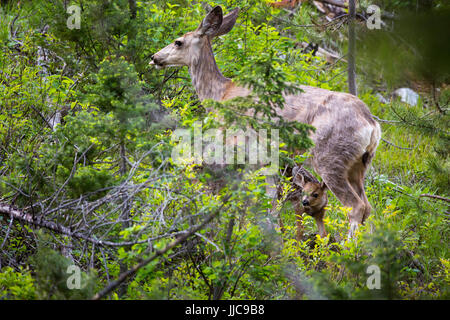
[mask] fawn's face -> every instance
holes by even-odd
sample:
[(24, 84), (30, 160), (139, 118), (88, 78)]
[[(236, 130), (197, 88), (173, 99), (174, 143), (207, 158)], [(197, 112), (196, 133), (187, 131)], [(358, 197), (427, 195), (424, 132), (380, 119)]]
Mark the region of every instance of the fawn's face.
[(324, 183), (308, 182), (304, 184), (302, 194), (302, 203), (305, 209), (311, 208), (309, 209), (316, 209), (320, 210), (327, 204), (328, 200), (326, 190), (326, 186)]

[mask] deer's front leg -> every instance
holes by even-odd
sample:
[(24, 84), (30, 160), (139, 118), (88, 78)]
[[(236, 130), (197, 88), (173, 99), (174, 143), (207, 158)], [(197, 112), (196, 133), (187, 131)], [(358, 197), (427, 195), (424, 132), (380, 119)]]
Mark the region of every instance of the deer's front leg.
[(315, 220), (319, 233), (319, 234), (323, 239), (327, 234), (327, 232), (326, 232), (323, 220), (324, 214), (325, 213), (323, 209), (322, 211), (317, 214), (313, 216)]

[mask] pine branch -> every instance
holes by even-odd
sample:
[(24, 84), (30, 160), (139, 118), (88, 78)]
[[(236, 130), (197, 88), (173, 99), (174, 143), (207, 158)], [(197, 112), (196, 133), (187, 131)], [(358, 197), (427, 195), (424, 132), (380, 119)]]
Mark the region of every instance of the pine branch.
[(413, 148), (409, 148), (403, 147), (398, 146), (391, 142), (382, 138), (381, 139), (382, 141), (389, 145), (399, 149), (406, 150), (413, 150)]

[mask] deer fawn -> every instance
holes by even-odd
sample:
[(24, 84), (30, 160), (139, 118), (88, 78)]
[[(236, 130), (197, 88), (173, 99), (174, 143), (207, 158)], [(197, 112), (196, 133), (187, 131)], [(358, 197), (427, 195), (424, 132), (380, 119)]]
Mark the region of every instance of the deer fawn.
[(292, 170), (292, 183), (294, 187), (294, 191), (289, 194), (285, 199), (292, 201), (294, 206), (296, 217), (297, 232), (296, 237), (298, 241), (302, 240), (304, 231), (302, 215), (305, 213), (313, 217), (315, 220), (320, 236), (325, 237), (327, 233), (326, 232), (323, 220), (325, 213), (325, 208), (328, 202), (327, 192), (326, 194), (327, 187), (324, 182), (319, 182), (315, 177), (302, 167), (295, 166)]
[[(311, 151), (313, 168), (320, 176), (328, 188), (344, 206), (353, 208), (349, 214), (350, 228), (348, 237), (352, 237), (359, 224), (362, 224), (372, 211), (366, 195), (364, 187), (365, 173), (375, 154), (381, 135), (380, 126), (373, 118), (367, 106), (360, 100), (351, 94), (336, 92), (309, 86), (298, 86), (304, 91), (297, 95), (285, 95), (285, 106), (277, 111), (279, 116), (289, 120), (310, 124), (317, 129), (309, 134), (314, 146)], [(158, 68), (174, 66), (187, 66), (194, 86), (200, 100), (209, 99), (220, 101), (250, 94), (250, 89), (236, 85), (232, 80), (223, 76), (216, 65), (210, 41), (215, 37), (228, 33), (234, 27), (239, 11), (238, 7), (223, 17), (222, 7), (216, 6), (206, 16), (196, 30), (185, 34), (152, 56), (150, 64)], [(275, 197), (276, 188), (271, 188), (270, 195)], [(313, 190), (305, 184), (305, 190)]]

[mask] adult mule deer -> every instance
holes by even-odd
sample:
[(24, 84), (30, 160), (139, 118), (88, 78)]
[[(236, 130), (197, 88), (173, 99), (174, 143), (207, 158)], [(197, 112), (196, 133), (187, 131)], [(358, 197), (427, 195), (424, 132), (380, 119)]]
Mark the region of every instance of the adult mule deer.
[[(353, 235), (358, 226), (370, 215), (371, 207), (365, 194), (364, 183), (365, 173), (375, 153), (381, 134), (380, 126), (373, 118), (367, 106), (360, 100), (351, 94), (336, 92), (308, 86), (298, 86), (304, 91), (298, 95), (285, 95), (285, 106), (277, 111), (279, 116), (291, 121), (296, 121), (309, 124), (316, 128), (315, 132), (311, 132), (310, 137), (315, 144), (311, 151), (312, 157), (312, 165), (317, 173), (321, 176), (326, 185), (343, 205), (352, 208), (349, 214), (350, 227), (349, 236)], [(187, 66), (194, 86), (200, 100), (211, 99), (218, 101), (222, 101), (241, 96), (246, 96), (250, 94), (250, 89), (236, 85), (232, 80), (223, 76), (219, 70), (215, 61), (210, 41), (215, 37), (228, 33), (234, 27), (239, 11), (238, 7), (224, 17), (220, 6), (216, 6), (206, 16), (195, 31), (189, 32), (179, 38), (152, 56), (150, 64), (158, 68), (162, 68), (174, 66)]]

